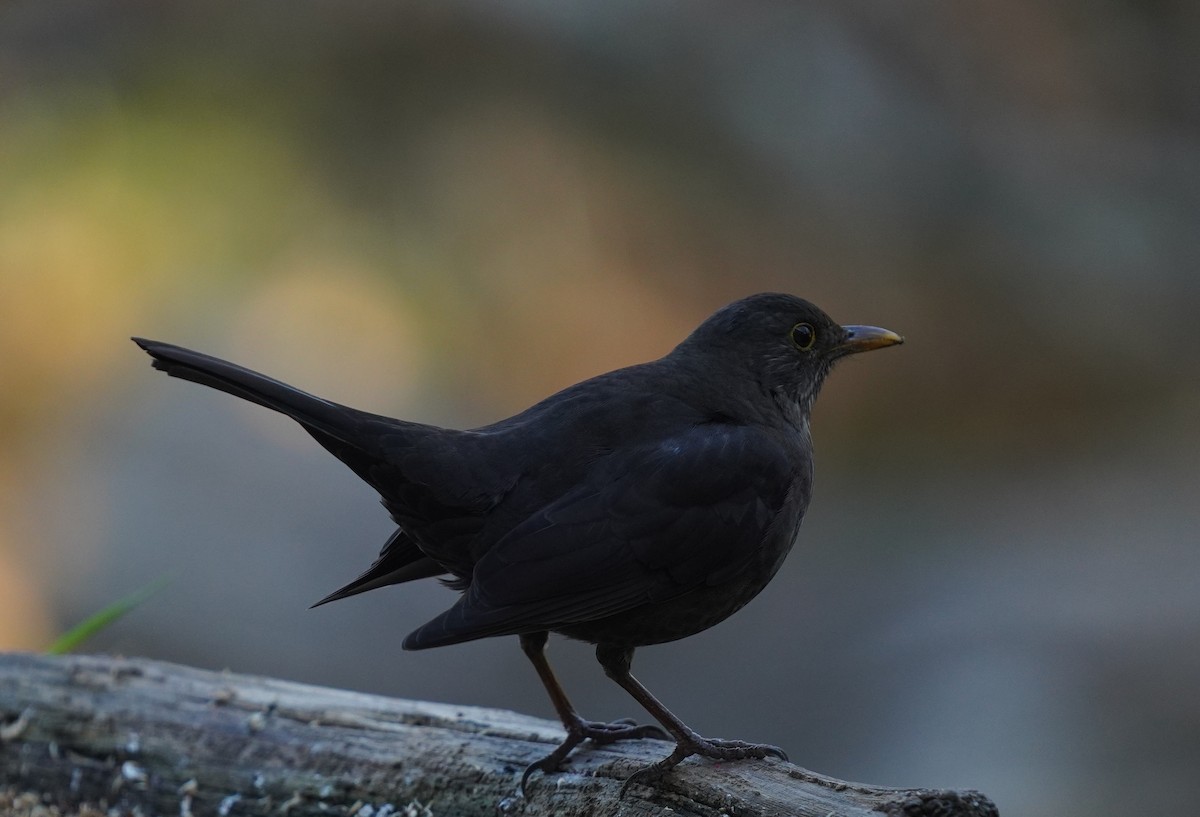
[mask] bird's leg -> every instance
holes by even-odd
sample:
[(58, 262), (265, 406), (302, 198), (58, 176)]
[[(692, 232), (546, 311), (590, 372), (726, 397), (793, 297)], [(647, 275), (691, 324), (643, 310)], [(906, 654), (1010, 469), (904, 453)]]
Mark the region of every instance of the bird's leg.
[(753, 744), (740, 741), (704, 738), (691, 729), (672, 713), (643, 685), (630, 673), (633, 648), (601, 644), (597, 648), (597, 658), (608, 676), (633, 696), (676, 739), (676, 747), (672, 754), (660, 761), (635, 772), (626, 780), (622, 788), (622, 796), (633, 783), (651, 784), (689, 756), (698, 755), (717, 760), (759, 759), (774, 756), (786, 761), (788, 756), (778, 747), (767, 744)]
[(667, 740), (669, 735), (656, 725), (639, 725), (631, 719), (623, 719), (610, 723), (587, 721), (580, 716), (571, 704), (548, 662), (544, 650), (549, 634), (544, 631), (520, 635), (521, 647), (533, 664), (567, 733), (566, 739), (548, 756), (529, 765), (522, 776), (521, 789), (523, 794), (528, 779), (535, 770), (550, 773), (559, 771), (571, 751), (579, 744), (589, 739), (598, 744), (604, 744), (626, 739), (653, 738)]

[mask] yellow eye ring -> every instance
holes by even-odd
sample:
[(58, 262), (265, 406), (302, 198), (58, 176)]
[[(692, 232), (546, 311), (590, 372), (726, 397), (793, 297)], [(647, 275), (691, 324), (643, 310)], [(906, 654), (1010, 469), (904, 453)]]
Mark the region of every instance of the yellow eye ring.
[(790, 334), (791, 341), (799, 350), (807, 352), (811, 350), (815, 344), (816, 340), (816, 332), (813, 326), (808, 323), (799, 323), (792, 327)]

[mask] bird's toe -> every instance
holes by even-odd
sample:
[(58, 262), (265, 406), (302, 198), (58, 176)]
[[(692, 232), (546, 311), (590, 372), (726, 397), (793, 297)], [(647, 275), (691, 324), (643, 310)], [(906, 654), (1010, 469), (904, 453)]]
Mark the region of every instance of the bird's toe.
[(671, 740), (670, 735), (662, 728), (653, 724), (638, 724), (633, 718), (624, 718), (609, 723), (601, 722), (583, 722), (577, 727), (580, 734), (595, 743), (601, 745), (623, 740), (648, 738), (662, 740)]

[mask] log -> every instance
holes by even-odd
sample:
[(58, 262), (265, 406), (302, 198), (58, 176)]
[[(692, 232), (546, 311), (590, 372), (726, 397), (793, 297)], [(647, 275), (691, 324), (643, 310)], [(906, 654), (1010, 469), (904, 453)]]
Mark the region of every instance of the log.
[(431, 817), (435, 815), (641, 815), (859, 817), (890, 815), (952, 817), (995, 817), (997, 808), (979, 792), (884, 788), (834, 780), (776, 760), (717, 763), (691, 758), (653, 786), (632, 785), (622, 797), (622, 782), (631, 772), (668, 754), (672, 744), (648, 740), (579, 747), (565, 773), (531, 777), (526, 798), (517, 791), (524, 767), (547, 753), (564, 736), (559, 724), (505, 711), (396, 699), (134, 658), (0, 654), (0, 813), (48, 813), (48, 808), (80, 814), (198, 815), (355, 815), (359, 817)]

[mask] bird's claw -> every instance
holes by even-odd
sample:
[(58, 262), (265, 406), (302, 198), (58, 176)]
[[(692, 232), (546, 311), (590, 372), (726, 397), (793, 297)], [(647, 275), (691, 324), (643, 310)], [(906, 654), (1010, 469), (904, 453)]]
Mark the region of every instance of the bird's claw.
[(780, 747), (769, 744), (760, 744), (750, 743), (738, 740), (712, 739), (702, 739), (696, 742), (694, 753), (717, 760), (737, 760), (750, 758), (757, 759), (773, 756), (786, 762), (790, 759)]
[(555, 750), (545, 757), (528, 765), (522, 776), (519, 788), (522, 796), (526, 796), (526, 783), (533, 773), (539, 771), (549, 774), (561, 771), (571, 751), (586, 739), (598, 745), (604, 745), (621, 740), (650, 738), (670, 741), (670, 735), (657, 725), (647, 724), (638, 724), (633, 718), (624, 718), (609, 723), (579, 720), (567, 727), (567, 737)]
[(626, 779), (619, 794), (623, 798), (632, 784), (650, 785), (660, 779), (685, 759), (693, 755), (698, 755), (715, 760), (726, 761), (749, 759), (761, 759), (771, 756), (787, 762), (789, 757), (781, 748), (768, 744), (755, 744), (737, 740), (710, 739), (695, 735), (678, 741), (672, 754), (658, 762), (637, 770)]
[(561, 771), (569, 753), (581, 740), (573, 740), (570, 736), (566, 741), (545, 757), (528, 765), (524, 771), (518, 789), (522, 797), (529, 797), (526, 790), (527, 782), (533, 773), (538, 771), (549, 774)]

